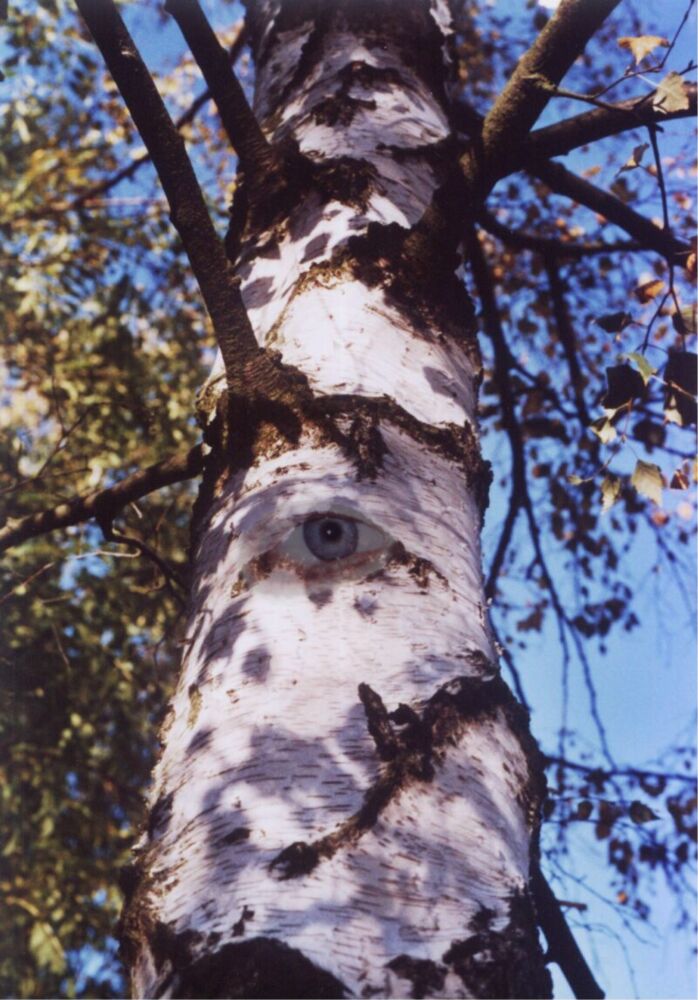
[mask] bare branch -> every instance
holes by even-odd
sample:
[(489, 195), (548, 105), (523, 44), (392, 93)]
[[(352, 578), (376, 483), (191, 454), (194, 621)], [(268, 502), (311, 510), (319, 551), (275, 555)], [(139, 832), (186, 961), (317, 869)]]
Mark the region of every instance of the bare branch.
[(249, 105), (224, 49), (220, 44), (197, 0), (167, 0), (165, 8), (175, 19), (202, 72), (220, 115), (223, 126), (233, 147), (238, 155), (242, 169), (252, 178), (261, 175), (272, 166), (272, 149)]
[(126, 505), (168, 485), (196, 477), (203, 469), (206, 447), (203, 443), (183, 454), (175, 456), (136, 472), (111, 487), (73, 498), (50, 509), (15, 520), (10, 519), (4, 527), (0, 528), (0, 551), (49, 532), (87, 521), (91, 518), (111, 518)]
[(460, 160), (472, 196), (477, 200), (483, 199), (499, 178), (511, 172), (512, 166), (531, 129), (550, 99), (556, 86), (576, 59), (584, 50), (588, 41), (618, 4), (619, 0), (562, 0), (555, 13), (542, 30), (531, 47), (518, 62), (516, 69), (484, 120), (479, 141)]
[(560, 164), (552, 161), (545, 161), (526, 167), (530, 172), (545, 182), (552, 191), (570, 198), (589, 208), (624, 230), (647, 249), (657, 252), (670, 263), (684, 266), (692, 248), (668, 231), (660, 228), (625, 204), (621, 200), (568, 170)]
[(112, 0), (76, 0), (76, 4), (99, 48), (154, 163), (170, 206), (172, 220), (181, 238), (213, 323), (214, 331), (223, 357), (229, 387), (241, 381), (242, 361), (257, 354), (259, 349), (240, 294), (239, 285), (222, 243), (216, 234), (182, 139), (170, 117), (151, 77)]
[(544, 264), (548, 280), (558, 338), (562, 346), (568, 368), (578, 416), (583, 428), (587, 428), (591, 421), (584, 396), (585, 381), (579, 362), (577, 342), (570, 318), (565, 295), (565, 287), (559, 271), (559, 263), (553, 255), (547, 253), (544, 257)]
[(559, 259), (571, 258), (578, 259), (590, 256), (619, 252), (630, 252), (643, 249), (638, 242), (630, 241), (619, 241), (615, 242), (597, 241), (586, 243), (566, 242), (562, 240), (538, 236), (530, 233), (512, 229), (500, 221), (490, 211), (482, 210), (477, 217), (477, 221), (486, 231), (495, 236), (507, 245), (524, 249), (528, 249), (541, 254), (553, 254)]
[(634, 128), (687, 117), (695, 117), (697, 88), (696, 84), (685, 84), (689, 106), (683, 111), (665, 112), (652, 104), (656, 91), (640, 99), (631, 99), (612, 106), (587, 112), (534, 131), (528, 136), (523, 153), (524, 162), (530, 162), (531, 158), (552, 157), (566, 154), (579, 147)]
[(677, 781), (691, 784), (695, 786), (697, 782), (695, 774), (691, 773), (682, 774), (682, 773), (630, 767), (624, 768), (612, 768), (595, 766), (591, 764), (584, 763), (553, 755), (544, 754), (546, 766), (558, 765), (568, 769), (587, 774), (596, 774), (608, 777), (619, 777), (644, 778), (654, 780)]
[[(557, 162), (527, 156), (523, 152), (518, 160), (511, 159), (507, 170), (498, 178), (522, 168), (542, 180), (555, 192), (572, 199), (596, 212), (624, 230), (645, 249), (657, 252), (670, 263), (684, 266), (692, 250), (691, 246), (648, 220), (615, 197), (576, 175)], [(483, 117), (465, 102), (461, 102), (455, 108), (461, 129), (476, 137), (484, 122)], [(478, 216), (482, 210), (480, 206), (476, 209)], [(524, 143), (522, 150), (527, 149)]]

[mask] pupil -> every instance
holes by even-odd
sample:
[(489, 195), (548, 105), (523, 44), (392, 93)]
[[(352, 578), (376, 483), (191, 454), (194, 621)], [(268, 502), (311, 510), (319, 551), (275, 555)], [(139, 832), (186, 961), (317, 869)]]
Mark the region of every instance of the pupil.
[(336, 542), (342, 537), (342, 527), (340, 523), (336, 521), (325, 521), (321, 530), (324, 539), (329, 543)]

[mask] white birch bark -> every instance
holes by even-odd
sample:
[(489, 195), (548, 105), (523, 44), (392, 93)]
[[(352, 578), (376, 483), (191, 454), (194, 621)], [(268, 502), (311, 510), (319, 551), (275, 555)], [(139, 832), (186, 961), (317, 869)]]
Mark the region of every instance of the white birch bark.
[[(528, 882), (542, 783), (526, 724), (498, 674), (483, 596), (479, 543), (482, 478), (475, 433), (478, 365), (469, 313), (439, 301), (454, 275), (415, 280), (418, 296), (395, 274), (401, 263), (381, 255), (380, 232), (402, 233), (419, 222), (446, 174), (441, 150), (450, 133), (443, 89), (447, 11), (443, 2), (323, 4), (258, 0), (250, 10), (257, 67), (256, 110), (271, 139), (293, 136), (305, 157), (328, 166), (329, 188), (308, 191), (265, 231), (246, 231), (239, 268), (244, 298), (259, 341), (306, 374), (315, 396), (336, 398), (333, 432), (309, 419), (292, 445), (272, 433), (258, 440), (253, 465), (217, 479), (215, 495), (200, 520), (185, 656), (163, 734), (164, 749), (154, 776), (149, 827), (143, 837), (124, 928), (136, 996), (542, 996), (548, 988), (528, 899)], [(326, 515), (350, 534), (352, 552), (331, 560), (316, 557), (308, 546), (303, 524)], [(342, 178), (332, 168), (345, 157)]]

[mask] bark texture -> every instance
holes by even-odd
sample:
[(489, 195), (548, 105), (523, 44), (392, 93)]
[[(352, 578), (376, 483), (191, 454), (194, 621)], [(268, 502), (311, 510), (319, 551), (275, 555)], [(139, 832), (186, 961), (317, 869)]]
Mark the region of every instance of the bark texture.
[[(442, 0), (289, 0), (254, 0), (247, 11), (257, 69), (255, 111), (273, 148), (284, 150), (284, 183), (244, 183), (228, 246), (235, 249), (242, 294), (258, 342), (296, 370), (296, 393), (271, 400), (255, 385), (255, 406), (230, 410), (248, 423), (245, 455), (234, 449), (242, 431), (236, 424), (211, 463), (199, 506), (194, 581), (182, 674), (162, 732), (163, 750), (152, 787), (150, 818), (127, 882), (123, 935), (135, 995), (185, 997), (542, 997), (551, 994), (528, 890), (544, 785), (526, 718), (499, 675), (483, 597), (479, 537), (487, 477), (477, 446), (475, 414), (479, 368), (470, 304), (456, 269), (458, 203), (448, 99), (448, 10)], [(324, 517), (350, 526), (355, 548), (342, 558), (320, 559), (307, 546), (307, 525)], [(211, 412), (226, 384), (221, 367), (210, 381), (202, 406)]]

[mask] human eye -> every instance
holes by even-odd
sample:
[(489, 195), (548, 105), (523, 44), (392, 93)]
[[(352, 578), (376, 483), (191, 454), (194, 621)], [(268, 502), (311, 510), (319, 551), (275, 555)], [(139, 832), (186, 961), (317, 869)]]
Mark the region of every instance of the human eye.
[(305, 567), (318, 566), (323, 563), (336, 565), (362, 563), (381, 554), (390, 540), (381, 529), (361, 519), (330, 511), (321, 513), (314, 513), (298, 524), (279, 548), (279, 556)]

